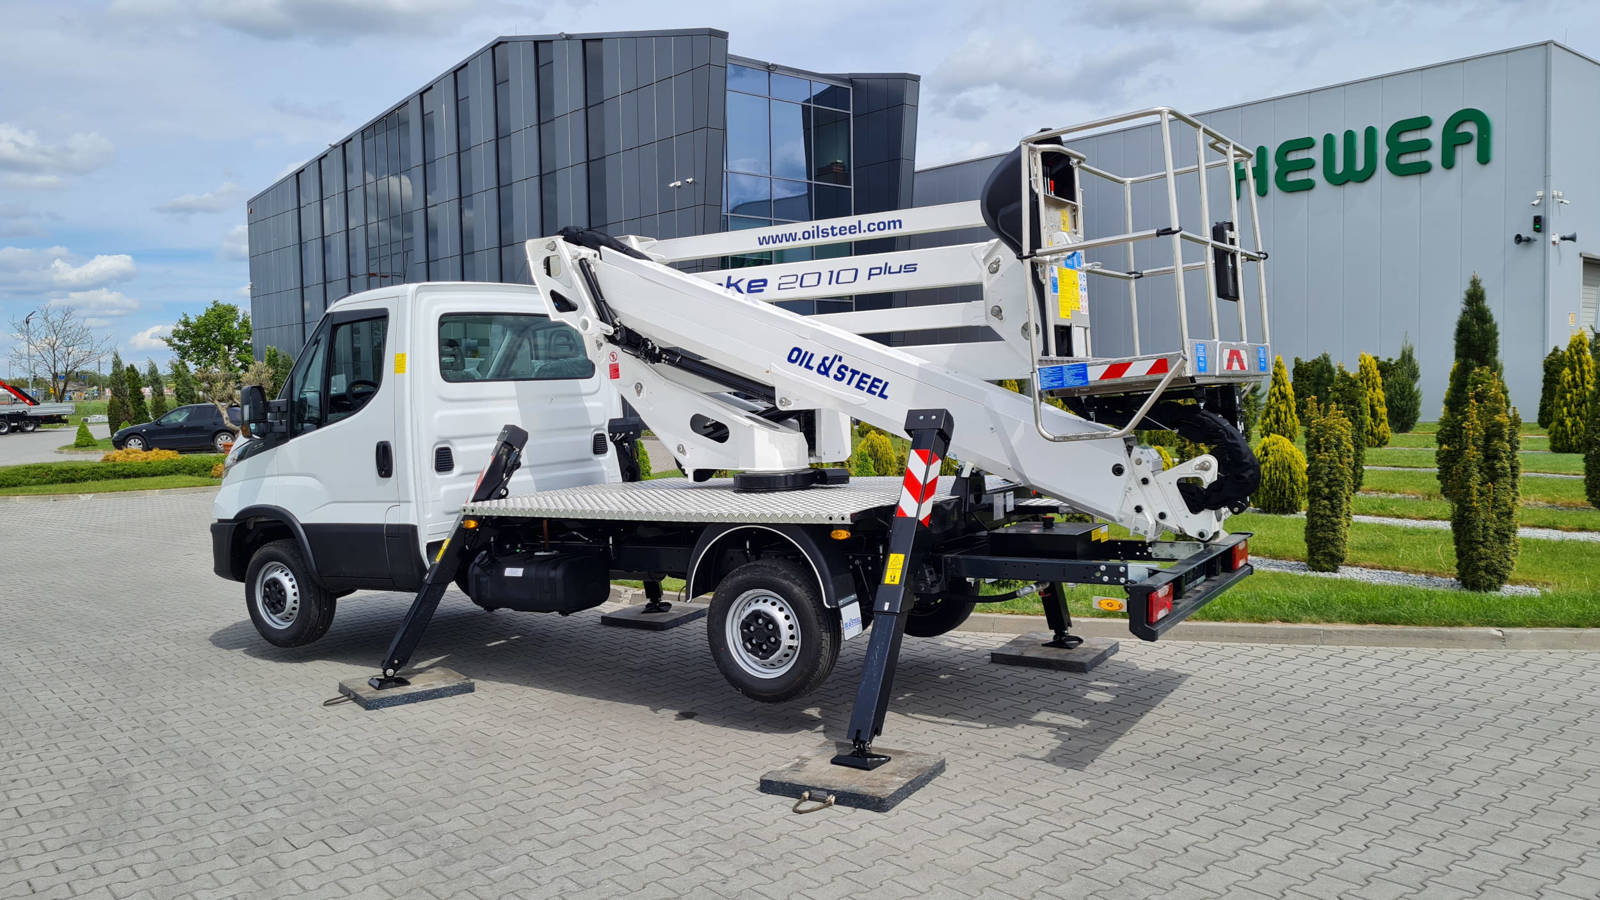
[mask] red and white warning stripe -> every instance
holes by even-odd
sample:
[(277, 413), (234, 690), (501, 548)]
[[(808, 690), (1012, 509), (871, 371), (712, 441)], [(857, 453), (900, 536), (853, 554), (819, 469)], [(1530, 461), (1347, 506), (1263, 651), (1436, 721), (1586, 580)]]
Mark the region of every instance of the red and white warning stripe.
[(941, 458), (930, 450), (913, 450), (909, 453), (900, 501), (896, 513), (897, 517), (917, 518), (924, 526), (928, 525), (937, 488)]
[(1160, 357), (1153, 360), (1144, 360), (1092, 365), (1088, 366), (1087, 371), (1088, 380), (1092, 382), (1119, 379), (1127, 377), (1142, 377), (1164, 375), (1169, 371), (1169, 360), (1165, 357)]

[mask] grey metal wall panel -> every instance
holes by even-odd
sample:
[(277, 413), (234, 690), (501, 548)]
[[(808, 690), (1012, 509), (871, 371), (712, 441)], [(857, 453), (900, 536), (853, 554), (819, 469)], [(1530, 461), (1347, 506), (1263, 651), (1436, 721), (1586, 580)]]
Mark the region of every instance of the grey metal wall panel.
[[(1596, 98), (1600, 96), (1600, 66), (1561, 47), (1552, 49), (1550, 80), (1551, 153), (1550, 176), (1546, 191), (1561, 190), (1568, 204), (1547, 202), (1538, 209), (1522, 206), (1524, 221), (1532, 212), (1543, 212), (1548, 222), (1545, 237), (1576, 232), (1578, 240), (1552, 247), (1547, 241), (1521, 248), (1525, 251), (1547, 256), (1549, 263), (1547, 304), (1541, 344), (1541, 356), (1552, 345), (1564, 346), (1572, 331), (1571, 317), (1581, 311), (1584, 258), (1600, 258), (1600, 178), (1595, 174), (1600, 155), (1600, 116), (1596, 112)], [(1530, 418), (1527, 405), (1523, 417)]]

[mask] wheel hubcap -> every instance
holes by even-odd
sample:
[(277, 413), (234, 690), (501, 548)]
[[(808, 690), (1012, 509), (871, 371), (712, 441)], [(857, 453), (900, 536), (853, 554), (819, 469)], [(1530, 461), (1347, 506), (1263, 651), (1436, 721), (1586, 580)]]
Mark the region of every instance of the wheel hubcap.
[(758, 678), (777, 678), (791, 669), (797, 659), (801, 643), (801, 636), (796, 615), (787, 600), (767, 590), (758, 589), (745, 592), (735, 600), (727, 620), (725, 635), (734, 661), (745, 672)]
[(281, 563), (273, 562), (263, 567), (257, 577), (256, 592), (258, 613), (274, 629), (287, 629), (296, 620), (300, 606), (300, 593), (297, 581), (289, 568)]

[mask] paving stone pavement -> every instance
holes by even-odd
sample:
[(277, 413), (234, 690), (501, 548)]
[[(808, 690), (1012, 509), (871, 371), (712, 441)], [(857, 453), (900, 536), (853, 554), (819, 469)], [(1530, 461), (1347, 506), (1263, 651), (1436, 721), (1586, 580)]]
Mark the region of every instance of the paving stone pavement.
[(418, 654), (421, 664), (446, 664), (478, 679), (477, 694), (374, 712), (322, 704), (339, 679), (373, 669), (408, 602), (398, 594), (347, 597), (328, 637), (312, 647), (279, 651), (256, 638), (243, 609), (241, 588), (211, 575), (207, 533), (210, 491), (0, 502), (0, 623), (0, 897), (490, 897), (710, 896), (767, 898), (869, 896), (1325, 897), (1600, 896), (1600, 654), (1262, 646), (1132, 642), (1092, 676), (992, 666), (987, 652), (1008, 636), (971, 634), (907, 642), (884, 743), (943, 752), (949, 771), (889, 814), (840, 809), (796, 817), (785, 800), (757, 793), (759, 775), (843, 732), (865, 642), (851, 641), (824, 690), (792, 705), (760, 706), (731, 692), (706, 654), (701, 623), (662, 634), (600, 627), (596, 610), (566, 618), (483, 612), (452, 593)]

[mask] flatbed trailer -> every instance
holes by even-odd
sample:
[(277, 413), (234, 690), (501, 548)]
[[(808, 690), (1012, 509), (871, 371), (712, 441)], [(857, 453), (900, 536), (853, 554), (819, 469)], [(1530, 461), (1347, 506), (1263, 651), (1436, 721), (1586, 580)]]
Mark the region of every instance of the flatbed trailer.
[(32, 432), (42, 425), (65, 423), (75, 410), (74, 403), (42, 403), (26, 391), (0, 379), (0, 404), (0, 436), (14, 430)]

